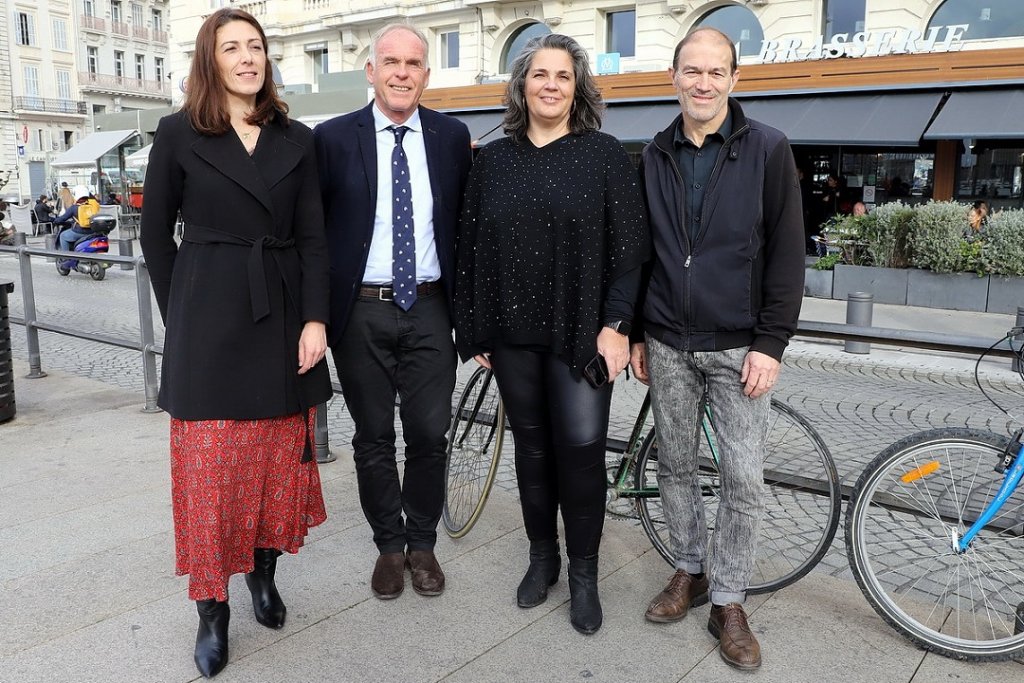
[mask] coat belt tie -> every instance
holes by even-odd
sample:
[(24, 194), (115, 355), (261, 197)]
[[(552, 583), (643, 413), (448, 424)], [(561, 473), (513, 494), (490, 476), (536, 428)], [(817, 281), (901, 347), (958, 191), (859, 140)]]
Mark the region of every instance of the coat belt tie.
[(293, 248), (295, 244), (294, 239), (282, 240), (271, 235), (263, 235), (257, 238), (250, 238), (203, 226), (186, 223), (182, 240), (196, 244), (227, 244), (250, 247), (247, 265), (250, 299), (253, 322), (258, 322), (270, 314), (269, 297), (263, 255), (264, 249), (279, 250)]

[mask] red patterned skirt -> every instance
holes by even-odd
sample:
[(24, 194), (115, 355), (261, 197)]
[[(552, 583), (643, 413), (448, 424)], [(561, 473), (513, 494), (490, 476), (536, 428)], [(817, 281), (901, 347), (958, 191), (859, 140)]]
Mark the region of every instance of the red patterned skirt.
[(312, 439), (315, 409), (309, 410), (305, 423), (300, 413), (277, 418), (239, 421), (229, 420), (191, 421), (172, 419), (170, 429), (171, 483), (176, 553), (176, 575), (189, 575), (189, 599), (226, 601), (228, 580), (232, 574), (252, 572), (254, 548), (270, 548), (296, 554), (309, 530), (327, 519), (316, 460), (301, 463), (305, 438)]

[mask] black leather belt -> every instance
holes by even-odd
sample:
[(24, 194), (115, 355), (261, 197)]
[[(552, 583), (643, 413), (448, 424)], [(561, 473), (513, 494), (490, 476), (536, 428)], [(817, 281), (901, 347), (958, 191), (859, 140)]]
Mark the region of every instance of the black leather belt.
[[(394, 293), (391, 285), (361, 285), (359, 292), (359, 296), (365, 298), (371, 298), (381, 301), (390, 302), (394, 302)], [(440, 281), (434, 281), (417, 284), (417, 297), (429, 295), (441, 290), (442, 286)]]

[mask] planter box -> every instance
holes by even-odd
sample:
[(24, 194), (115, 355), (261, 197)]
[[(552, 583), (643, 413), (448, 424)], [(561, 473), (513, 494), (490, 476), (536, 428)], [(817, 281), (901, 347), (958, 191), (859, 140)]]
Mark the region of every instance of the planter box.
[(984, 312), (987, 304), (990, 279), (986, 276), (979, 277), (976, 273), (935, 273), (927, 270), (913, 269), (909, 272), (906, 304), (914, 306)]
[(909, 270), (837, 264), (834, 271), (832, 298), (845, 300), (850, 292), (867, 292), (872, 294), (874, 303), (907, 305)]
[(805, 268), (804, 296), (831, 299), (833, 292), (833, 271), (827, 270), (818, 270), (811, 268)]
[(991, 275), (989, 279), (988, 297), (986, 311), (992, 313), (1000, 313), (1017, 314), (1017, 307), (1024, 307), (1024, 277), (1016, 277), (996, 275)]

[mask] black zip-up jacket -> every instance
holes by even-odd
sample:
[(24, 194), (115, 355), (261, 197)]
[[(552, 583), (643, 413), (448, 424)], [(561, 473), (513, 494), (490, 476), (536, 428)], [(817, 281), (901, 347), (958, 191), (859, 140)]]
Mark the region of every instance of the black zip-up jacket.
[(734, 130), (721, 148), (704, 197), (699, 231), (692, 245), (687, 229), (685, 191), (673, 146), (674, 130), (682, 124), (680, 115), (643, 150), (640, 171), (647, 205), (654, 257), (645, 267), (641, 290), (640, 316), (634, 322), (632, 340), (643, 341), (644, 332), (668, 346), (687, 351), (714, 351), (746, 346), (780, 360), (790, 337), (795, 333), (803, 294), (804, 244), (801, 196), (795, 164), (789, 142), (782, 132), (745, 117), (739, 103), (729, 98)]

